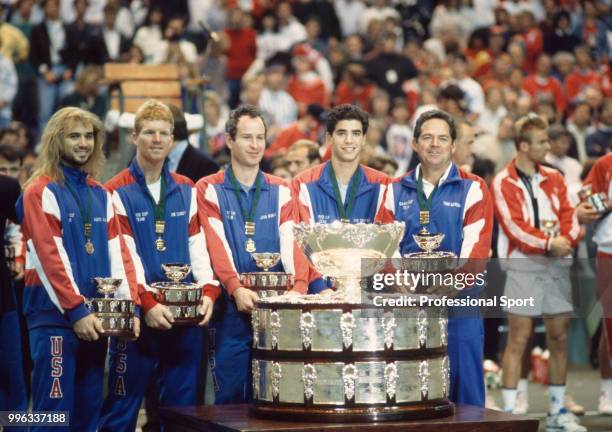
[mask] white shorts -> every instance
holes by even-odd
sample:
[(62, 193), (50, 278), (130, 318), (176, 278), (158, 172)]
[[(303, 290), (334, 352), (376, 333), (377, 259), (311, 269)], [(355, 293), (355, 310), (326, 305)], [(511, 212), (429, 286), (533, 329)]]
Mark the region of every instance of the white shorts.
[(504, 311), (518, 315), (536, 317), (543, 315), (555, 315), (573, 312), (572, 293), (569, 268), (563, 267), (550, 269), (550, 271), (534, 272), (521, 272), (514, 270), (508, 270), (504, 293), (509, 299), (528, 299), (528, 302), (518, 302), (527, 305), (521, 306), (504, 307)]

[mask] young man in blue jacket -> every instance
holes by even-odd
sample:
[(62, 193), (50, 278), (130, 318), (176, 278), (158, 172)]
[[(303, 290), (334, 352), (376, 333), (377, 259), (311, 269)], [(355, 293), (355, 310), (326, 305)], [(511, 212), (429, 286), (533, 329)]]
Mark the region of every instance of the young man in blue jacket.
[(145, 288), (139, 293), (146, 325), (140, 338), (132, 343), (112, 338), (110, 349), (109, 393), (104, 404), (100, 430), (134, 430), (140, 406), (149, 380), (157, 379), (160, 391), (160, 405), (182, 406), (196, 404), (203, 342), (201, 329), (196, 326), (176, 326), (170, 309), (155, 300), (150, 283), (167, 280), (162, 269), (163, 263), (180, 263), (192, 265), (192, 273), (184, 282), (195, 282), (202, 286), (203, 293), (200, 306), (203, 317), (199, 325), (206, 325), (212, 313), (212, 306), (220, 291), (218, 283), (213, 277), (204, 233), (198, 221), (195, 189), (190, 179), (168, 171), (166, 159), (173, 146), (173, 116), (167, 105), (155, 100), (148, 100), (136, 111), (133, 137), (136, 148), (136, 156), (129, 167), (118, 174), (105, 185), (111, 191), (127, 245), (134, 258), (138, 279)]

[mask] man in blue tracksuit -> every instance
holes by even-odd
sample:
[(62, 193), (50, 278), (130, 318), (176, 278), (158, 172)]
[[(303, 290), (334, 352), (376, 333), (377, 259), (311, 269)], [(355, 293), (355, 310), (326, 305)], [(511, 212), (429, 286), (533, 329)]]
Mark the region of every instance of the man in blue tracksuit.
[[(493, 217), (493, 207), (489, 192), (483, 179), (460, 170), (452, 161), (452, 154), (455, 148), (456, 129), (453, 117), (442, 111), (434, 110), (421, 114), (415, 126), (413, 146), (421, 161), (416, 169), (395, 180), (388, 188), (384, 206), (379, 213), (378, 220), (385, 222), (397, 220), (406, 222), (405, 236), (400, 245), (401, 255), (420, 251), (412, 236), (425, 227), (431, 233), (441, 233), (445, 235), (439, 250), (452, 252), (462, 258), (469, 258), (479, 267), (488, 258), (491, 241)], [(482, 320), (477, 309), (463, 308), (449, 308), (448, 337), (448, 350), (450, 361), (450, 397), (455, 402), (480, 406), (484, 406), (484, 383), (482, 367), (484, 338)]]
[[(313, 167), (301, 173), (293, 179), (292, 188), (297, 201), (299, 222), (307, 223), (328, 223), (339, 220), (355, 223), (373, 223), (376, 216), (383, 202), (386, 186), (391, 180), (380, 172), (359, 163), (364, 146), (369, 121), (368, 114), (355, 105), (344, 104), (333, 108), (326, 116), (326, 139), (331, 149), (331, 157), (330, 161)], [(310, 270), (310, 279), (315, 281), (309, 284), (310, 293), (317, 293), (325, 289), (328, 285), (316, 281), (322, 281), (318, 272), (311, 265)]]
[[(27, 321), (34, 367), (32, 381), (33, 411), (70, 411), (69, 427), (56, 430), (96, 431), (102, 402), (104, 363), (108, 340), (100, 335), (103, 325), (89, 310), (84, 301), (99, 296), (93, 278), (110, 276), (124, 279), (114, 297), (135, 300), (139, 314), (138, 286), (134, 277), (128, 251), (121, 237), (119, 223), (113, 207), (110, 194), (92, 177), (102, 168), (104, 135), (102, 123), (92, 114), (77, 108), (64, 108), (53, 115), (43, 132), (39, 166), (26, 188), (18, 206), (27, 247), (24, 301), (24, 311)], [(135, 319), (135, 330), (139, 333), (139, 319)]]
[(308, 268), (306, 258), (295, 243), (292, 229), (296, 218), (289, 185), (283, 179), (263, 173), (259, 167), (265, 150), (266, 128), (261, 112), (253, 106), (242, 106), (231, 112), (226, 128), (226, 142), (231, 152), (231, 163), (227, 170), (201, 179), (197, 185), (199, 219), (205, 229), (209, 249), (215, 251), (211, 256), (213, 268), (223, 286), (223, 293), (216, 305), (214, 315), (210, 325), (209, 358), (216, 404), (241, 403), (250, 401), (252, 397), (251, 371), (251, 357), (252, 335), (250, 313), (253, 309), (258, 294), (240, 284), (240, 273), (259, 271), (251, 255), (252, 252), (281, 252), (281, 262), (270, 271), (283, 271), (295, 275), (294, 293), (305, 293), (307, 289)]
[(106, 184), (113, 196), (126, 242), (135, 260), (137, 277), (145, 288), (140, 294), (145, 324), (141, 337), (136, 342), (128, 342), (112, 338), (110, 351), (109, 393), (104, 403), (100, 431), (131, 431), (135, 429), (139, 409), (150, 378), (156, 379), (160, 390), (159, 401), (161, 405), (183, 406), (196, 404), (203, 342), (201, 329), (196, 326), (173, 326), (173, 316), (169, 309), (155, 300), (150, 283), (167, 280), (162, 269), (163, 263), (183, 263), (192, 265), (192, 272), (184, 282), (195, 282), (202, 286), (201, 312), (203, 316), (200, 325), (206, 324), (212, 313), (212, 305), (220, 292), (218, 281), (214, 281), (203, 230), (198, 221), (195, 191), (191, 180), (178, 174), (170, 173), (165, 160), (172, 147), (173, 116), (169, 108), (159, 101), (149, 100), (139, 108), (135, 116), (134, 141), (137, 149), (136, 156), (129, 168), (121, 172)]
[(335, 220), (341, 220), (353, 223), (372, 223), (382, 204), (385, 190), (390, 179), (383, 173), (360, 164), (360, 159), (365, 143), (365, 138), (368, 128), (368, 114), (355, 105), (344, 104), (335, 107), (326, 115), (326, 139), (331, 149), (331, 160), (306, 170), (294, 178), (292, 186), (294, 194), (298, 197), (299, 217), (303, 223), (329, 223)]

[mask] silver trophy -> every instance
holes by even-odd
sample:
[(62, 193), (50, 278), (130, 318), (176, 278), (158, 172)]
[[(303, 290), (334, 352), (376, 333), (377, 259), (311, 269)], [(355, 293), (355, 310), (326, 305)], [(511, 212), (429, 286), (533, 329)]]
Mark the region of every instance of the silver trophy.
[(283, 272), (270, 272), (269, 269), (275, 266), (279, 262), (281, 257), (280, 253), (264, 252), (250, 254), (261, 272), (246, 272), (241, 274), (241, 282), (243, 286), (256, 291), (261, 298), (264, 298), (277, 295), (281, 295), (291, 289), (294, 280), (293, 275)]
[(188, 325), (197, 324), (201, 319), (199, 312), (199, 306), (202, 293), (202, 287), (194, 283), (181, 282), (191, 273), (191, 265), (180, 263), (161, 264), (166, 276), (172, 282), (157, 282), (150, 284), (156, 291), (155, 297), (158, 302), (168, 307), (173, 315), (175, 325)]
[(259, 417), (313, 421), (372, 421), (445, 416), (453, 413), (453, 406), (448, 400), (449, 367), (446, 353), (447, 339), (447, 318), (445, 309), (438, 307), (415, 308), (410, 311), (397, 307), (377, 307), (368, 302), (368, 295), (361, 295), (364, 280), (380, 270), (397, 249), (404, 232), (404, 223), (381, 224), (354, 224), (335, 222), (331, 224), (299, 225), (294, 228), (296, 240), (319, 272), (335, 277), (337, 290), (333, 295), (281, 296), (260, 299), (252, 314), (253, 336), (253, 353), (252, 368), (254, 405), (250, 412)]
[(605, 214), (610, 210), (605, 194), (601, 192), (599, 193), (594, 193), (592, 190), (592, 184), (587, 184), (577, 193), (581, 201), (586, 201), (591, 204), (596, 211), (601, 215)]
[(91, 311), (101, 321), (104, 331), (101, 333), (106, 336), (112, 336), (121, 337), (127, 339), (134, 339), (134, 315), (135, 309), (134, 302), (130, 299), (115, 299), (114, 296), (122, 282), (122, 279), (109, 277), (96, 277), (94, 280), (97, 286), (97, 291), (104, 297), (87, 300), (86, 304)]
[(542, 231), (543, 232), (550, 237), (555, 237), (559, 236), (560, 232), (559, 223), (557, 220), (540, 220), (540, 227)]

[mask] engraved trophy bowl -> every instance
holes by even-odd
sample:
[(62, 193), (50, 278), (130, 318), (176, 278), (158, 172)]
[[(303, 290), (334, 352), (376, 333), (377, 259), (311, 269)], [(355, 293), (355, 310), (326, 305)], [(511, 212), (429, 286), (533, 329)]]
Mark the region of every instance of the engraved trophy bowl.
[(603, 215), (610, 211), (609, 205), (607, 201), (604, 193), (594, 193), (592, 190), (592, 184), (588, 184), (583, 186), (581, 190), (578, 193), (580, 200), (589, 202), (597, 212), (601, 215)]
[(449, 399), (449, 362), (447, 354), (447, 310), (438, 306), (415, 307), (409, 310), (401, 307), (377, 307), (366, 294), (361, 299), (361, 286), (373, 274), (381, 269), (396, 251), (404, 233), (405, 223), (379, 224), (355, 224), (336, 222), (330, 224), (298, 225), (294, 227), (296, 241), (320, 273), (336, 278), (338, 291), (331, 295), (282, 296), (260, 299), (251, 315), (253, 334), (253, 356), (251, 366), (254, 403), (248, 411), (256, 417), (285, 420), (333, 422), (394, 420), (441, 417), (451, 415), (454, 409)]
[(440, 272), (454, 270), (458, 265), (458, 258), (454, 253), (446, 251), (441, 251), (437, 250), (440, 246), (445, 236), (443, 233), (430, 233), (424, 226), (418, 233), (412, 235), (415, 242), (422, 251), (409, 253), (404, 255), (405, 259), (401, 261), (402, 265), (402, 269), (411, 272)]
[(405, 226), (404, 222), (395, 222), (388, 224), (368, 224), (362, 223), (354, 224), (335, 221), (330, 224), (316, 224), (310, 225), (300, 224), (293, 227), (296, 240), (316, 269), (324, 275), (334, 277), (338, 291), (329, 298), (352, 303), (361, 303), (362, 280), (376, 273), (385, 265), (386, 259), (391, 257), (396, 250), (403, 236)]
[(199, 311), (199, 305), (202, 294), (202, 287), (194, 283), (181, 282), (188, 276), (191, 271), (191, 265), (182, 263), (168, 263), (161, 266), (166, 276), (170, 281), (155, 282), (150, 285), (156, 291), (154, 297), (160, 303), (168, 307), (173, 315), (174, 319), (174, 325), (190, 325), (197, 324), (201, 319)]
[(560, 232), (559, 227), (559, 222), (556, 220), (540, 220), (540, 224), (542, 231), (546, 234), (551, 237), (555, 237), (559, 235)]
[(87, 306), (96, 316), (101, 322), (104, 330), (102, 334), (106, 336), (114, 336), (126, 339), (135, 339), (134, 330), (134, 315), (135, 309), (134, 302), (130, 299), (117, 299), (113, 297), (124, 280), (110, 277), (95, 277), (94, 280), (97, 286), (97, 291), (104, 297), (100, 298), (94, 298), (86, 301)]
[(256, 252), (251, 255), (257, 266), (262, 271), (256, 272), (246, 272), (241, 274), (241, 282), (243, 286), (256, 291), (260, 298), (266, 298), (281, 295), (292, 288), (294, 281), (293, 275), (285, 272), (271, 272), (268, 270), (279, 263), (281, 258), (281, 254), (277, 252)]

